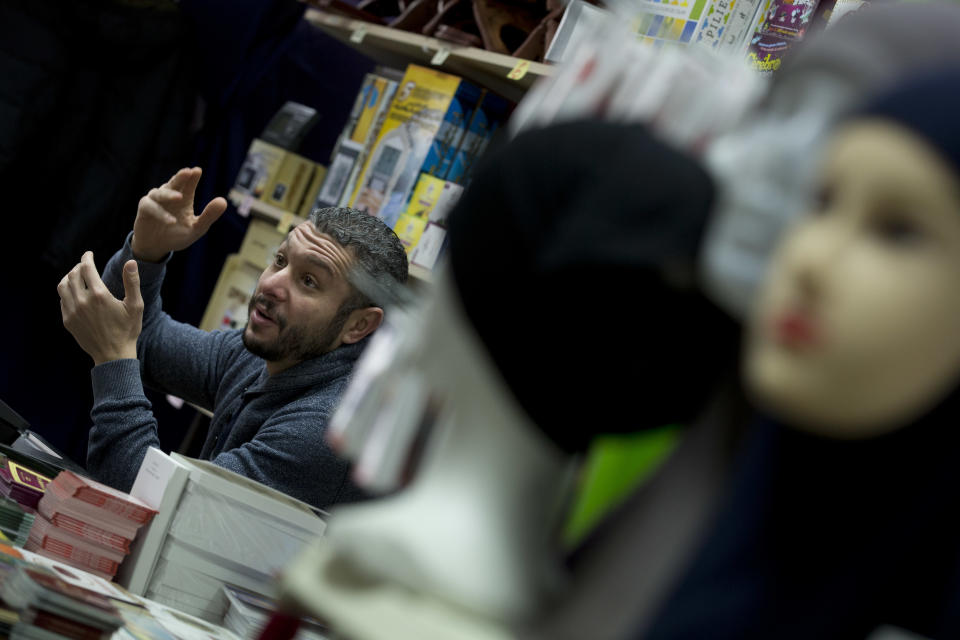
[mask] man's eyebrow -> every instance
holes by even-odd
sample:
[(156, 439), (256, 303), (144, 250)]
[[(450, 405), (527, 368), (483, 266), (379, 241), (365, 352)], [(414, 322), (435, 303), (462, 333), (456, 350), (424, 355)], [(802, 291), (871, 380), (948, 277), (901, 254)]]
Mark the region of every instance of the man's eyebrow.
[[(333, 276), (334, 274), (333, 270), (328, 263), (328, 262), (318, 257), (310, 255), (306, 255), (302, 258), (307, 262)], [(285, 252), (288, 248), (289, 242), (285, 239), (277, 248), (276, 253)]]
[(325, 271), (328, 275), (333, 276), (335, 275), (333, 270), (327, 261), (315, 256), (307, 255), (303, 257), (307, 262)]

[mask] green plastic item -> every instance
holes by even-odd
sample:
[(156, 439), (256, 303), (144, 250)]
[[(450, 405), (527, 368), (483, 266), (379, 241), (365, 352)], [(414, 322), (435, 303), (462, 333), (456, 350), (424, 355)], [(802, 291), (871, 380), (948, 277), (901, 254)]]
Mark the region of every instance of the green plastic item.
[(668, 425), (652, 430), (624, 435), (609, 435), (598, 437), (592, 442), (586, 458), (571, 509), (563, 530), (562, 539), (564, 545), (569, 548), (580, 542), (600, 521), (608, 512), (651, 476), (674, 449), (681, 435), (681, 427), (677, 425)]

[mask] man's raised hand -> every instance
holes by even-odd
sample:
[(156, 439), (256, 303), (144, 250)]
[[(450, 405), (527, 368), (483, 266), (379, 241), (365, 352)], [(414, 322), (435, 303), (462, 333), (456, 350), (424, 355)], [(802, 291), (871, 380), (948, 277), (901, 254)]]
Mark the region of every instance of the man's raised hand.
[(223, 214), (227, 207), (226, 199), (220, 197), (214, 198), (205, 207), (199, 216), (194, 214), (194, 198), (202, 170), (198, 167), (181, 169), (163, 185), (150, 190), (139, 202), (132, 243), (133, 254), (137, 259), (153, 262), (161, 261), (169, 252), (185, 249), (207, 232), (211, 225)]
[(122, 301), (115, 298), (102, 281), (95, 267), (92, 251), (84, 253), (80, 261), (60, 282), (57, 287), (60, 298), (63, 323), (82, 349), (92, 357), (95, 364), (125, 358), (137, 358), (136, 343), (142, 328), (143, 302), (141, 295), (139, 275), (136, 261), (130, 260), (124, 265), (123, 278), (125, 296)]

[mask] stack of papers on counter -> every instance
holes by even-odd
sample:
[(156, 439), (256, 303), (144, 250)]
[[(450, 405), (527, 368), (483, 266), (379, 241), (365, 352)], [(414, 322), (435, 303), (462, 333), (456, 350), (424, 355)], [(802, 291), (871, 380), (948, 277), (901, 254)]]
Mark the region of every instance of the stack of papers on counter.
[[(23, 549), (0, 545), (0, 598), (5, 598), (0, 605), (0, 637), (25, 640), (242, 640), (236, 634), (220, 625), (212, 624), (171, 607), (131, 594), (118, 585), (90, 573)], [(40, 578), (40, 584), (34, 585), (24, 581), (23, 573)]]
[[(272, 600), (263, 596), (227, 585), (224, 590), (228, 603), (228, 607), (222, 623), (224, 627), (232, 631), (244, 640), (257, 640), (276, 608), (276, 603)], [(300, 625), (293, 640), (326, 640), (327, 627), (313, 618), (306, 617), (301, 619)]]
[(26, 542), (31, 527), (36, 514), (29, 512), (13, 499), (0, 495), (0, 533), (7, 537), (14, 546), (23, 546)]
[(102, 594), (67, 582), (50, 569), (41, 566), (21, 563), (9, 572), (0, 583), (0, 596), (5, 604), (17, 612), (18, 620), (11, 626), (10, 637), (20, 639), (50, 640), (59, 636), (76, 640), (105, 640), (123, 625), (123, 620), (113, 602)]

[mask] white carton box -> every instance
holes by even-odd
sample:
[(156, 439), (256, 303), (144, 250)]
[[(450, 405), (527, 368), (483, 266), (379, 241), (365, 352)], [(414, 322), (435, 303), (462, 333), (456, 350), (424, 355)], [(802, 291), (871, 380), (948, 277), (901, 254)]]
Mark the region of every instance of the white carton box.
[(169, 456), (152, 447), (145, 458), (130, 494), (158, 509), (158, 513), (140, 533), (117, 573), (116, 581), (134, 594), (142, 595), (163, 585), (188, 592), (198, 584), (207, 584), (199, 595), (212, 593), (210, 578), (262, 593), (271, 591), (270, 580), (311, 540), (322, 535), (325, 527), (323, 512), (273, 489), (208, 462), (185, 457), (175, 453)]

